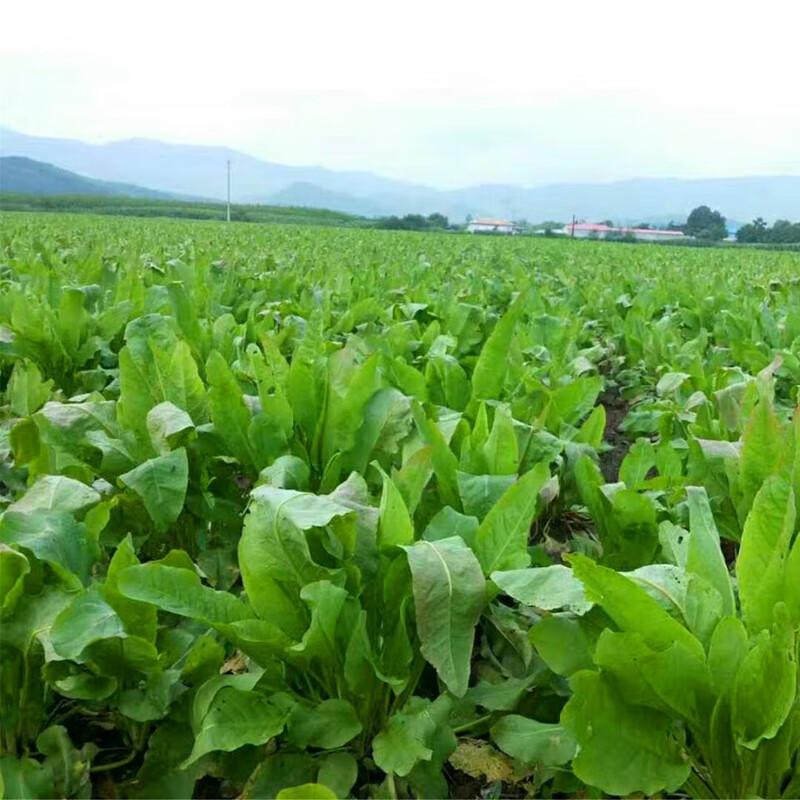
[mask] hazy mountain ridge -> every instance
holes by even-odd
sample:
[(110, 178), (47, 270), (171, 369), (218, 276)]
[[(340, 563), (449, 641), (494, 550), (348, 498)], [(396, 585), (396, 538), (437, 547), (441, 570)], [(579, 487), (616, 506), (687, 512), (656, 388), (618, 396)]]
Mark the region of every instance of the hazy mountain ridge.
[(40, 195), (94, 195), (157, 199), (181, 199), (177, 195), (132, 184), (105, 181), (89, 178), (44, 162), (21, 156), (2, 156), (0, 160), (0, 191)]
[(618, 223), (659, 222), (684, 218), (692, 208), (703, 203), (718, 209), (730, 220), (750, 220), (759, 215), (770, 221), (780, 218), (800, 219), (800, 176), (775, 176), (703, 179), (645, 178), (606, 183), (559, 183), (530, 188), (513, 185), (483, 185), (446, 191), (363, 172), (338, 171), (316, 166), (291, 166), (262, 160), (228, 148), (171, 144), (145, 139), (130, 139), (98, 145), (73, 140), (33, 137), (3, 128), (0, 132), (0, 152), (4, 155), (19, 155), (47, 162), (95, 179), (143, 185), (165, 192), (223, 200), (226, 192), (226, 161), (232, 160), (233, 201), (330, 208), (356, 214), (376, 215), (441, 212), (458, 222), (470, 214), (514, 218), (568, 220), (574, 215), (587, 220), (610, 219)]

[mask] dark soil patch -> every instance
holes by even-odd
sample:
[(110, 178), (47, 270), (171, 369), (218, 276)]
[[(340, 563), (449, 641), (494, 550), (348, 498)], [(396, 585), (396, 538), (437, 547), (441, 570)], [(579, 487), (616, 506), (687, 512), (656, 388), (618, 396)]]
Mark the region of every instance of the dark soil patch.
[(606, 410), (606, 424), (604, 434), (604, 440), (611, 448), (599, 454), (600, 466), (603, 476), (607, 482), (616, 482), (619, 478), (619, 471), (621, 463), (630, 448), (631, 442), (625, 433), (620, 430), (620, 426), (629, 411), (630, 405), (619, 393), (615, 387), (609, 387), (599, 396), (598, 401)]

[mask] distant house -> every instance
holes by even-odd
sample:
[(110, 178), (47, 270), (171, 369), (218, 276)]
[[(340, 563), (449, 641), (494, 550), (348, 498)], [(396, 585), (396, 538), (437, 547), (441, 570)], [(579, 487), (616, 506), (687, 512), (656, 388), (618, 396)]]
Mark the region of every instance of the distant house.
[(489, 233), (511, 235), (517, 233), (517, 230), (511, 221), (486, 218), (477, 218), (470, 221), (467, 225), (466, 230), (471, 233)]
[(623, 236), (631, 236), (640, 241), (672, 241), (686, 237), (682, 231), (641, 228), (613, 227), (605, 224), (581, 223), (569, 224), (555, 233), (584, 239), (589, 238), (603, 238)]

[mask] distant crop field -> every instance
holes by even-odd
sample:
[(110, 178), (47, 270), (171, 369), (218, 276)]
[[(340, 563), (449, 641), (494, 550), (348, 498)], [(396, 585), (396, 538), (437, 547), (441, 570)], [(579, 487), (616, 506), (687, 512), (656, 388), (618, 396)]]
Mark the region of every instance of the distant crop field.
[(251, 798), (367, 798), (676, 796), (800, 797), (800, 536), (800, 253), (640, 246), (550, 239), (7, 212), (0, 215), (0, 505), (0, 797)]

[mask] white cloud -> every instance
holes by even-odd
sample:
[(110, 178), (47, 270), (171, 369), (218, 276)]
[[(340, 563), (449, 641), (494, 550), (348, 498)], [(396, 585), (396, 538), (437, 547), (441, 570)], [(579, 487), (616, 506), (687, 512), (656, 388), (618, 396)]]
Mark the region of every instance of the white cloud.
[(131, 3), (49, 2), (6, 7), (0, 57), (2, 123), (28, 133), (101, 141), (138, 136), (185, 142), (229, 145), (275, 161), (371, 170), (406, 179), (455, 186), (479, 182), (540, 183), (559, 180), (603, 180), (641, 175), (713, 176), (764, 173), (800, 173), (800, 72), (797, 43), (800, 5), (768, 0), (742, 10), (714, 0), (676, 0), (668, 5), (614, 0), (607, 2), (472, 4), (410, 0), (400, 5), (369, 2), (230, 2), (211, 6), (166, 0)]

